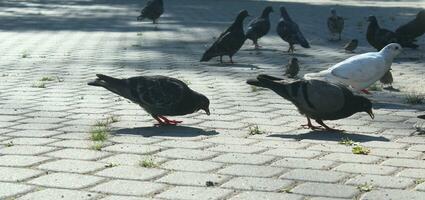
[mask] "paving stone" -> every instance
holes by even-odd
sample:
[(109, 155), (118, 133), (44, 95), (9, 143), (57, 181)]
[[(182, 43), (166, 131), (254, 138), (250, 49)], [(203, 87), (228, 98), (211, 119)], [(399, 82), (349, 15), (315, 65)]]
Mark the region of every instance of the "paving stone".
[(365, 183), (367, 183), (375, 187), (386, 188), (401, 189), (406, 188), (414, 184), (413, 180), (408, 178), (396, 177), (387, 176), (373, 175), (360, 175), (347, 181), (346, 184), (355, 185), (361, 185)]
[(346, 153), (350, 153), (352, 152), (352, 148), (353, 147), (339, 144), (317, 144), (309, 147), (307, 150), (319, 151), (326, 152), (335, 152)]
[(157, 143), (163, 140), (155, 138), (148, 137), (150, 138), (145, 137), (135, 136), (116, 136), (109, 138), (110, 141), (118, 143), (123, 143), (140, 144), (150, 144)]
[(204, 161), (186, 160), (180, 159), (176, 159), (178, 160), (172, 160), (161, 164), (161, 168), (172, 170), (186, 171), (201, 172), (206, 172), (215, 170), (222, 167), (224, 164), (214, 162)]
[(207, 159), (213, 157), (219, 153), (215, 152), (202, 150), (182, 149), (179, 149), (175, 148), (177, 149), (170, 149), (163, 151), (160, 152), (155, 155), (165, 157), (171, 158), (182, 159), (189, 159), (198, 160)]
[(34, 187), (32, 186), (21, 184), (12, 183), (8, 183), (0, 182), (0, 197), (1, 199), (5, 199), (9, 197), (25, 193), (30, 191), (34, 189)]
[(259, 146), (271, 148), (276, 148), (295, 149), (303, 149), (311, 145), (308, 143), (301, 143), (297, 141), (289, 142), (285, 142), (273, 140), (264, 140), (266, 141), (261, 141), (252, 145), (257, 146)]
[(422, 154), (422, 153), (414, 151), (403, 150), (399, 149), (382, 149), (374, 148), (369, 154), (369, 155), (373, 155), (385, 157), (390, 158), (388, 157), (401, 158), (417, 158), (421, 156)]
[(352, 173), (371, 174), (385, 175), (389, 175), (393, 173), (398, 169), (394, 167), (385, 166), (370, 164), (362, 164), (348, 163), (344, 163), (334, 168), (334, 170), (343, 172)]
[(207, 149), (210, 151), (224, 152), (243, 153), (256, 153), (261, 152), (266, 150), (266, 148), (257, 146), (255, 146), (249, 145), (251, 146), (243, 145), (218, 145)]
[(129, 154), (118, 154), (103, 159), (99, 161), (102, 162), (111, 164), (124, 165), (134, 165), (139, 166), (140, 162), (143, 160), (148, 159), (152, 159), (155, 163), (159, 163), (158, 164), (166, 161), (168, 159), (159, 157), (147, 155)]
[(109, 194), (127, 195), (140, 196), (156, 193), (164, 189), (165, 189), (166, 186), (162, 184), (157, 183), (143, 182), (138, 181), (120, 180), (111, 180), (111, 181), (104, 183), (103, 183), (92, 188), (91, 191)]
[(55, 143), (50, 143), (49, 146), (61, 147), (70, 148), (90, 148), (93, 143), (93, 141), (87, 140), (62, 140), (64, 141), (53, 142)]
[(87, 173), (95, 171), (101, 169), (105, 167), (105, 164), (100, 163), (96, 162), (88, 161), (75, 160), (71, 160), (61, 159), (63, 160), (58, 160), (42, 164), (38, 166), (39, 169), (62, 172), (79, 173)]
[(211, 181), (211, 182), (219, 184), (225, 181), (228, 177), (223, 175), (209, 174), (205, 173), (187, 172), (173, 172), (157, 180), (156, 182), (164, 183), (173, 185), (177, 185), (198, 186), (206, 186), (206, 182)]
[[(421, 183), (414, 188), (419, 191), (425, 192), (425, 185), (423, 182)], [(422, 181), (424, 180), (419, 180)]]
[(90, 150), (82, 149), (64, 149), (56, 151), (44, 155), (48, 156), (60, 158), (72, 159), (87, 160), (96, 160), (107, 156), (110, 155), (109, 153), (101, 151)]
[(248, 154), (232, 153), (228, 153), (226, 154), (220, 155), (212, 159), (212, 161), (219, 162), (227, 163), (242, 164), (254, 164), (259, 165), (267, 163), (275, 159), (275, 157), (273, 156), (264, 155)]
[(30, 193), (23, 196), (17, 199), (18, 200), (54, 200), (58, 199), (65, 200), (87, 200), (94, 199), (99, 196), (99, 195), (95, 193), (91, 193), (83, 191), (60, 189), (59, 189), (48, 188), (43, 190)]
[(414, 151), (419, 151), (424, 152), (425, 150), (425, 145), (413, 145), (408, 149)]
[(55, 150), (57, 148), (52, 147), (40, 146), (20, 145), (15, 145), (13, 146), (0, 149), (0, 154), (4, 154), (23, 155), (36, 155), (41, 154)]
[(385, 141), (387, 142), (379, 141), (367, 141), (369, 142), (365, 142), (361, 143), (362, 146), (371, 147), (383, 148), (400, 149), (406, 148), (408, 145), (409, 144), (395, 142), (391, 142)]
[(156, 144), (156, 145), (161, 146), (175, 148), (180, 148), (199, 149), (203, 149), (211, 146), (214, 144), (202, 142), (188, 141), (172, 140), (168, 140)]
[(117, 144), (115, 145), (114, 145), (103, 148), (104, 151), (119, 152), (129, 153), (140, 154), (149, 154), (154, 153), (160, 150), (161, 148), (157, 146), (153, 146), (149, 145), (150, 146), (138, 144)]
[(37, 156), (33, 156), (15, 155), (2, 155), (4, 156), (0, 156), (0, 166), (20, 167), (27, 167), (29, 166), (38, 164), (45, 161), (49, 160), (51, 158)]
[(159, 194), (155, 197), (166, 199), (175, 200), (173, 199), (192, 200), (196, 200), (203, 199), (206, 197), (211, 200), (214, 200), (223, 199), (231, 194), (233, 192), (230, 190), (218, 188), (195, 187), (183, 186), (176, 186)]
[(352, 198), (358, 194), (359, 194), (359, 192), (356, 188), (356, 187), (344, 185), (331, 184), (319, 183), (304, 183), (297, 186), (290, 191), (297, 194), (316, 196), (332, 197), (341, 198)]
[(151, 198), (143, 198), (139, 197), (125, 196), (118, 196), (114, 195), (112, 196), (108, 196), (104, 198), (100, 199), (101, 200), (154, 200)]
[(43, 174), (43, 172), (38, 170), (30, 169), (17, 168), (7, 167), (0, 167), (0, 181), (14, 182), (18, 182)]
[(420, 168), (425, 168), (425, 160), (404, 159), (402, 159), (396, 158), (393, 158), (386, 160), (381, 164), (384, 165), (400, 167)]
[(101, 176), (103, 176), (113, 178), (125, 179), (144, 180), (148, 180), (156, 178), (166, 174), (165, 170), (150, 168), (146, 168), (138, 166), (139, 167), (131, 166), (115, 166), (117, 167), (108, 168), (103, 170), (96, 173), (96, 175)]
[(265, 152), (262, 154), (271, 155), (285, 157), (305, 158), (312, 158), (317, 156), (321, 154), (321, 152), (315, 151), (304, 150), (292, 149), (277, 148)]
[(298, 158), (285, 158), (280, 160), (279, 160), (271, 164), (272, 166), (276, 166), (289, 168), (293, 168), (312, 169), (327, 169), (331, 167), (334, 163), (333, 161), (321, 160), (302, 159)]
[(269, 191), (277, 191), (281, 190), (290, 186), (295, 183), (292, 181), (284, 180), (268, 178), (263, 178), (243, 177), (236, 177), (225, 183), (220, 187), (232, 189), (248, 190)]
[(376, 199), (383, 200), (394, 200), (399, 199), (420, 200), (424, 198), (425, 192), (407, 191), (401, 190), (397, 190), (384, 189), (380, 190), (374, 190), (365, 194), (361, 197), (361, 200), (378, 200)]
[(22, 145), (40, 145), (40, 146), (57, 141), (56, 139), (44, 138), (14, 138), (12, 139), (3, 141), (1, 142), (5, 144), (10, 143)]
[(402, 170), (402, 171), (398, 173), (398, 176), (405, 177), (414, 178), (425, 179), (425, 169), (406, 169)]
[(252, 144), (257, 142), (257, 140), (241, 138), (231, 137), (213, 137), (203, 140), (205, 142), (217, 143), (221, 144), (238, 145), (247, 145)]
[(331, 183), (335, 183), (340, 181), (348, 176), (348, 174), (339, 172), (329, 171), (320, 170), (300, 169), (294, 169), (282, 175), (280, 178), (285, 179), (295, 180), (304, 181), (325, 182)]
[(28, 123), (24, 124), (20, 124), (15, 126), (13, 126), (10, 128), (25, 130), (23, 129), (40, 130), (53, 130), (62, 127), (63, 125), (54, 124), (50, 124), (32, 123)]
[(416, 144), (425, 144), (425, 139), (424, 137), (416, 136), (411, 136), (407, 137), (404, 137), (397, 140), (397, 142), (403, 143)]
[(280, 193), (262, 192), (250, 191), (246, 191), (248, 192), (243, 192), (229, 199), (234, 200), (257, 200), (261, 199), (274, 200), (279, 200), (283, 199), (288, 200), (303, 200), (304, 198), (305, 197), (298, 195), (294, 194)]
[(314, 197), (309, 200), (347, 200), (345, 199), (339, 198), (335, 198), (321, 197)]
[(365, 163), (374, 163), (378, 162), (381, 158), (376, 156), (364, 155), (351, 154), (339, 153), (333, 153), (326, 155), (320, 159), (329, 160), (340, 162), (346, 162)]
[(105, 179), (102, 178), (89, 175), (83, 175), (67, 173), (53, 173), (51, 174), (45, 175), (31, 180), (27, 183), (43, 186), (50, 187), (64, 188), (69, 189), (81, 189), (100, 182)]
[(263, 177), (270, 177), (278, 175), (284, 172), (285, 170), (280, 168), (264, 166), (244, 165), (230, 165), (218, 171), (219, 174), (223, 174), (237, 176), (242, 176)]
[(60, 134), (62, 133), (58, 131), (48, 130), (34, 130), (31, 129), (27, 130), (15, 131), (5, 134), (9, 136), (24, 137), (49, 137)]

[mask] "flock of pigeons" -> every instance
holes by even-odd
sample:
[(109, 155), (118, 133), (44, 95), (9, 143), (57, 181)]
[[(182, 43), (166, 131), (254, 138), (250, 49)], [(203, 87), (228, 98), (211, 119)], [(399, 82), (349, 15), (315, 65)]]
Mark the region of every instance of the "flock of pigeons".
[[(393, 59), (402, 51), (402, 47), (415, 48), (419, 46), (415, 44), (416, 38), (425, 33), (425, 10), (421, 10), (414, 20), (400, 27), (394, 32), (379, 27), (376, 17), (372, 16), (368, 18), (370, 22), (367, 32), (367, 41), (379, 52), (371, 52), (353, 56), (321, 72), (307, 74), (300, 80), (288, 80), (267, 75), (260, 75), (255, 79), (247, 80), (247, 84), (270, 89), (296, 106), (301, 114), (307, 116), (306, 128), (317, 129), (336, 130), (324, 124), (323, 120), (335, 120), (348, 117), (358, 112), (367, 112), (373, 120), (372, 104), (370, 100), (363, 96), (353, 93), (352, 90), (370, 93), (365, 89), (389, 73)], [(206, 96), (190, 89), (184, 82), (174, 78), (163, 76), (141, 76), (124, 79), (118, 79), (97, 73), (95, 80), (88, 83), (89, 85), (102, 87), (139, 105), (162, 125), (175, 125), (182, 122), (168, 119), (164, 116), (175, 116), (189, 114), (203, 109), (209, 116), (210, 101)], [(271, 26), (269, 16), (274, 9), (268, 5), (263, 11), (261, 15), (250, 22), (245, 33), (243, 26), (244, 19), (249, 16), (248, 11), (242, 10), (237, 16), (235, 20), (216, 40), (205, 52), (200, 61), (208, 61), (217, 56), (222, 63), (222, 56), (229, 56), (231, 64), (233, 62), (232, 57), (242, 46), (247, 39), (252, 40), (256, 50), (260, 47), (258, 40), (269, 32)], [(276, 28), (278, 35), (289, 44), (288, 52), (294, 52), (294, 45), (298, 44), (305, 48), (310, 48), (310, 45), (303, 35), (298, 25), (293, 21), (284, 7), (280, 7), (281, 18)], [(162, 0), (149, 0), (137, 20), (150, 19), (155, 24), (164, 11), (164, 4)], [(341, 40), (341, 36), (344, 26), (344, 19), (336, 14), (333, 8), (327, 22), (332, 39)], [(296, 77), (299, 70), (297, 58), (291, 58), (285, 76), (292, 78)], [(348, 51), (353, 51), (357, 46), (358, 41), (354, 39), (344, 47)], [(312, 118), (322, 127), (314, 126), (311, 122)]]

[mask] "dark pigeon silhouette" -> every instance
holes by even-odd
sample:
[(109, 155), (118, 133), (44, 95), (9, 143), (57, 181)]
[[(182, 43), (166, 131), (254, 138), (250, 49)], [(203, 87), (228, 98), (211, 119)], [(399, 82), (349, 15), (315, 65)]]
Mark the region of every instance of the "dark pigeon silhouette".
[(246, 39), (246, 37), (243, 28), (243, 22), (246, 17), (249, 16), (248, 11), (242, 9), (238, 15), (232, 25), (221, 34), (211, 46), (203, 55), (200, 61), (203, 62), (208, 61), (215, 57), (220, 56), (220, 63), (222, 63), (222, 56), (226, 55), (230, 57), (230, 62), (233, 63), (233, 59), (232, 58), (235, 53), (241, 48)]
[(280, 7), (281, 14), (281, 18), (278, 24), (276, 29), (277, 33), (284, 41), (288, 42), (290, 46), (289, 47), (288, 52), (294, 52), (294, 44), (299, 44), (303, 47), (306, 48), (310, 48), (309, 44), (301, 32), (298, 26), (291, 18), (284, 7), (282, 7), (284, 6)]
[(273, 13), (273, 10), (271, 6), (267, 6), (263, 11), (261, 15), (250, 22), (247, 29), (246, 33), (246, 37), (251, 40), (252, 40), (255, 46), (255, 49), (257, 49), (261, 46), (258, 45), (258, 39), (259, 39), (268, 33), (270, 29), (270, 20), (269, 16), (272, 11)]
[(425, 10), (421, 10), (416, 16), (416, 18), (409, 22), (403, 25), (396, 29), (395, 33), (396, 33), (398, 40), (404, 41), (413, 42), (417, 39), (415, 38), (422, 36), (425, 32)]
[(425, 115), (421, 115), (417, 116), (417, 117), (421, 119), (425, 119)]
[(140, 16), (137, 17), (137, 21), (141, 21), (145, 18), (147, 18), (153, 21), (154, 25), (155, 24), (157, 23), (157, 19), (162, 15), (164, 11), (163, 0), (149, 0), (141, 11), (141, 12)]
[(350, 52), (354, 52), (354, 51), (358, 46), (358, 41), (357, 39), (353, 39), (344, 46), (345, 51)]
[(331, 9), (331, 15), (327, 20), (327, 25), (329, 30), (332, 35), (332, 37), (331, 39), (333, 40), (335, 34), (338, 34), (338, 40), (341, 40), (341, 34), (344, 28), (344, 20), (342, 17), (338, 16), (335, 9)]
[(299, 71), (299, 66), (298, 59), (294, 57), (295, 58), (291, 58), (291, 59), (287, 65), (286, 66), (286, 70), (284, 75), (290, 78), (295, 78), (297, 75)]
[(393, 78), (391, 71), (391, 69), (387, 71), (381, 79), (380, 77), (380, 82), (384, 85), (382, 86), (388, 85), (389, 88), (392, 88)]
[(209, 116), (209, 99), (205, 96), (192, 90), (183, 82), (174, 78), (163, 76), (141, 76), (124, 79), (119, 79), (100, 74), (96, 74), (97, 78), (93, 81), (88, 83), (87, 85), (104, 87), (104, 88), (129, 100), (139, 105), (155, 119), (159, 122), (159, 125), (175, 125), (183, 121), (169, 120), (164, 116), (174, 116), (190, 114), (203, 109)]
[(255, 79), (251, 79), (247, 81), (248, 84), (256, 86), (270, 89), (282, 97), (291, 102), (296, 106), (301, 114), (306, 116), (308, 122), (305, 126), (312, 129), (316, 129), (320, 128), (312, 125), (310, 119), (313, 119), (327, 130), (337, 130), (331, 128), (324, 124), (323, 120), (336, 120), (348, 117), (358, 112), (367, 112), (373, 120), (374, 116), (371, 101), (362, 96), (354, 95), (349, 89), (342, 85), (332, 83), (318, 80), (301, 80), (290, 83), (285, 82), (283, 79), (266, 75), (260, 75)]
[(399, 37), (397, 37), (397, 34), (387, 29), (380, 28), (380, 27), (377, 20), (375, 16), (369, 16), (368, 20), (369, 24), (367, 30), (366, 37), (369, 44), (379, 51), (387, 45), (391, 43), (398, 43), (403, 47), (412, 48), (416, 48), (419, 46), (415, 44), (414, 45), (413, 41), (403, 40), (399, 39)]

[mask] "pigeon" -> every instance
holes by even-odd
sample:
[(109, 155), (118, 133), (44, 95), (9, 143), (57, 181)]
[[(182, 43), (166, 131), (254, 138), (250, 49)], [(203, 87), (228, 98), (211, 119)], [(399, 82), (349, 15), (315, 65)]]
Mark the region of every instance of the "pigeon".
[[(416, 131), (420, 134), (425, 134), (425, 124), (424, 120), (419, 120), (414, 124), (414, 128), (416, 128)], [(425, 119), (425, 115), (421, 115), (417, 116), (417, 118), (421, 119)]]
[(380, 28), (380, 27), (375, 16), (371, 16), (367, 19), (370, 23), (367, 29), (366, 37), (369, 44), (379, 51), (388, 44), (393, 43), (398, 43), (403, 47), (413, 48), (417, 48), (419, 46), (415, 44), (414, 45), (413, 40), (409, 40), (399, 36), (395, 33), (389, 30)]
[(290, 17), (285, 8), (284, 6), (280, 7), (281, 14), (281, 18), (278, 24), (276, 29), (277, 33), (284, 41), (288, 42), (290, 46), (288, 50), (288, 52), (294, 52), (294, 44), (299, 44), (303, 47), (306, 48), (310, 48), (310, 46), (306, 39), (305, 39), (298, 26)]
[(308, 80), (313, 79), (320, 79), (336, 83), (340, 83), (344, 85), (352, 87), (355, 91), (361, 91), (369, 95), (369, 92), (365, 89), (374, 83), (382, 77), (390, 68), (393, 60), (397, 55), (401, 53), (402, 48), (399, 44), (395, 43), (391, 43), (384, 48), (378, 52), (372, 52), (356, 55), (336, 64), (328, 69), (322, 71), (317, 73), (311, 73), (304, 75), (304, 79)]
[(157, 23), (157, 19), (163, 14), (164, 10), (163, 4), (163, 0), (149, 0), (141, 11), (141, 12), (140, 16), (137, 17), (137, 21), (141, 21), (145, 18), (147, 18), (153, 21), (154, 25), (155, 24)]
[(425, 115), (421, 115), (417, 116), (417, 117), (421, 119), (425, 119)]
[(363, 96), (355, 95), (348, 89), (342, 85), (319, 80), (300, 80), (289, 83), (279, 78), (266, 75), (260, 75), (255, 79), (246, 80), (248, 84), (256, 86), (270, 89), (280, 96), (294, 104), (298, 109), (301, 114), (306, 116), (308, 122), (305, 127), (313, 129), (319, 129), (319, 127), (313, 126), (310, 119), (314, 119), (319, 124), (327, 130), (337, 130), (327, 126), (322, 120), (336, 120), (348, 117), (358, 112), (367, 112), (373, 120), (374, 116), (371, 101)]
[(286, 70), (284, 75), (290, 78), (292, 78), (296, 77), (299, 71), (299, 68), (298, 59), (294, 57), (295, 58), (291, 58), (291, 59), (287, 65), (286, 66)]
[(213, 57), (220, 56), (220, 63), (222, 63), (222, 56), (226, 55), (230, 57), (230, 62), (233, 63), (232, 57), (242, 46), (246, 39), (246, 37), (243, 28), (243, 22), (246, 17), (249, 16), (248, 11), (242, 9), (231, 26), (219, 36), (215, 42), (211, 46), (203, 55), (200, 61), (203, 62), (211, 60)]
[(396, 29), (395, 33), (396, 33), (398, 39), (400, 40), (415, 41), (416, 38), (422, 36), (425, 32), (425, 10), (421, 10), (416, 16), (416, 18), (406, 24), (403, 25)]
[(358, 41), (357, 39), (353, 39), (344, 46), (345, 51), (353, 53), (355, 49), (356, 49), (358, 45)]
[(332, 39), (333, 39), (335, 34), (338, 34), (338, 40), (341, 40), (341, 34), (344, 28), (344, 19), (336, 14), (336, 10), (335, 9), (331, 9), (331, 15), (327, 20), (327, 25), (329, 30), (332, 35)]
[(97, 78), (93, 81), (89, 82), (88, 85), (102, 87), (131, 101), (139, 105), (155, 119), (160, 123), (157, 125), (176, 125), (183, 121), (169, 120), (164, 116), (173, 116), (190, 114), (203, 109), (209, 116), (209, 99), (205, 96), (192, 90), (183, 82), (174, 78), (163, 76), (140, 76), (123, 79), (119, 79), (100, 74), (96, 74)]
[(247, 29), (246, 34), (247, 39), (248, 39), (252, 40), (255, 46), (255, 49), (257, 49), (261, 46), (258, 45), (258, 39), (259, 39), (264, 36), (269, 32), (270, 28), (270, 20), (269, 16), (272, 11), (273, 13), (273, 10), (271, 6), (267, 6), (263, 11), (260, 17), (255, 18), (255, 19), (250, 22)]
[(389, 85), (389, 88), (392, 88), (393, 78), (391, 71), (390, 70), (392, 69), (388, 70), (380, 79), (380, 81), (385, 87), (385, 85)]

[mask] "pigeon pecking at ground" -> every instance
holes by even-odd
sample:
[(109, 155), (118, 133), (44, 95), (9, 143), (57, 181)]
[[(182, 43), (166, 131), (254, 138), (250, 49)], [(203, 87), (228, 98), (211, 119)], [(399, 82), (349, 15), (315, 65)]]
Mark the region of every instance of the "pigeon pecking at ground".
[(277, 33), (284, 41), (288, 42), (290, 46), (289, 47), (288, 52), (294, 52), (294, 44), (299, 44), (303, 47), (306, 48), (310, 48), (310, 45), (301, 32), (298, 25), (293, 21), (292, 20), (285, 8), (284, 6), (280, 7), (281, 17), (276, 29)]
[(141, 21), (145, 18), (147, 18), (153, 21), (154, 25), (155, 24), (157, 23), (157, 19), (162, 15), (164, 11), (163, 0), (149, 0), (141, 11), (141, 12), (140, 16), (137, 17), (137, 21)]
[(299, 66), (298, 59), (294, 57), (295, 58), (291, 58), (289, 62), (286, 66), (286, 70), (284, 74), (286, 76), (290, 78), (292, 78), (296, 77), (299, 71)]
[(139, 105), (155, 119), (159, 122), (159, 125), (175, 125), (183, 121), (169, 120), (164, 116), (173, 116), (190, 114), (203, 109), (209, 116), (209, 99), (205, 96), (192, 90), (183, 82), (174, 78), (163, 76), (141, 76), (124, 79), (119, 79), (100, 74), (96, 74), (97, 78), (93, 81), (89, 82), (87, 85), (104, 87), (104, 88), (129, 100)]
[(215, 57), (220, 56), (220, 63), (222, 63), (222, 56), (226, 55), (230, 57), (230, 62), (233, 63), (232, 57), (242, 46), (246, 39), (246, 37), (243, 28), (243, 22), (246, 17), (249, 16), (248, 11), (242, 10), (238, 15), (232, 25), (221, 34), (211, 46), (203, 55), (200, 61), (203, 62), (208, 61)]
[(255, 49), (257, 49), (261, 46), (258, 45), (258, 39), (259, 39), (264, 36), (269, 32), (270, 28), (270, 18), (269, 16), (272, 11), (273, 13), (273, 7), (269, 6), (265, 8), (260, 16), (252, 20), (249, 24), (246, 33), (247, 40), (248, 39), (252, 40), (255, 46)]
[(413, 40), (404, 40), (399, 38), (401, 37), (397, 37), (397, 34), (389, 30), (381, 28), (380, 27), (375, 16), (369, 16), (368, 21), (370, 22), (367, 28), (367, 30), (366, 37), (369, 44), (379, 51), (383, 48), (388, 44), (393, 43), (398, 43), (403, 47), (412, 48), (416, 48), (419, 46), (415, 44), (414, 45)]
[(331, 83), (319, 80), (301, 80), (290, 83), (286, 82), (282, 79), (266, 75), (260, 75), (255, 79), (246, 80), (248, 84), (256, 86), (270, 89), (282, 97), (291, 102), (296, 106), (301, 114), (306, 116), (308, 122), (305, 126), (312, 129), (319, 129), (319, 127), (313, 126), (309, 118), (313, 119), (327, 130), (337, 130), (327, 126), (322, 120), (334, 120), (346, 118), (358, 112), (367, 112), (373, 120), (374, 116), (371, 101), (364, 97), (355, 95), (343, 85)]
[[(425, 124), (424, 120), (421, 120), (417, 121), (414, 125), (414, 126), (419, 133), (420, 134), (425, 134)], [(418, 115), (420, 116), (416, 116), (420, 119), (425, 119), (425, 115)]]
[(401, 53), (402, 48), (399, 44), (395, 43), (391, 43), (384, 48), (378, 52), (372, 52), (356, 55), (336, 64), (328, 69), (315, 73), (311, 73), (304, 75), (304, 78), (308, 80), (313, 79), (319, 79), (327, 81), (336, 83), (340, 83), (344, 85), (352, 87), (355, 91), (362, 91), (368, 94), (370, 93), (365, 89), (368, 87), (384, 76), (384, 75), (391, 67), (393, 59), (399, 54)]
[(357, 39), (353, 39), (344, 46), (345, 51), (353, 53), (354, 51), (358, 46), (358, 41)]
[(389, 70), (380, 78), (380, 82), (384, 85), (382, 86), (388, 85), (388, 88), (392, 88), (393, 78), (391, 71), (391, 69)]
[(416, 18), (406, 24), (403, 25), (396, 29), (395, 34), (396, 32), (398, 40), (412, 41), (412, 42), (416, 40), (416, 38), (422, 36), (425, 32), (425, 10), (421, 10), (416, 16)]
[(344, 20), (342, 17), (338, 16), (335, 9), (331, 9), (331, 15), (327, 20), (327, 25), (329, 30), (331, 34), (331, 40), (333, 40), (335, 38), (335, 34), (339, 35), (338, 36), (338, 40), (341, 40), (341, 34), (344, 28)]

